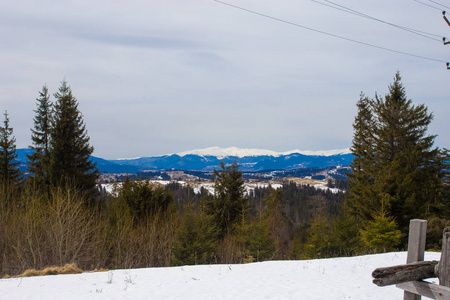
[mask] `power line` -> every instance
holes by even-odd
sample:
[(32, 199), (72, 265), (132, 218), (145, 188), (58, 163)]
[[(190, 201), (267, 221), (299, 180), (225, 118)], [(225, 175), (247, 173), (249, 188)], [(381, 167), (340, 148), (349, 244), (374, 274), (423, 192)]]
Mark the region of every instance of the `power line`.
[(447, 6), (442, 4), (435, 1), (429, 0), (429, 1), (439, 5), (450, 9), (450, 7)]
[(446, 61), (441, 60), (413, 54), (376, 45), (356, 40), (337, 35), (309, 27), (288, 21), (268, 15), (261, 13), (248, 9), (235, 5), (225, 2), (217, 0), (212, 0), (214, 1), (227, 6), (231, 7), (253, 14), (280, 22), (308, 30), (318, 33), (348, 41), (359, 44), (387, 51), (409, 56), (423, 59), (433, 61), (446, 63)]
[(421, 1), (416, 0), (412, 0), (423, 5), (436, 9), (440, 11), (442, 11), (442, 9), (432, 5), (425, 3)]
[(325, 6), (345, 12), (351, 14), (382, 23), (389, 25), (408, 32), (436, 41), (440, 43), (443, 41), (432, 37), (431, 36), (442, 38), (442, 36), (435, 34), (422, 31), (414, 29), (399, 25), (379, 19), (352, 9), (338, 4), (331, 1), (323, 0), (331, 4), (327, 4), (316, 0), (309, 0), (311, 1)]

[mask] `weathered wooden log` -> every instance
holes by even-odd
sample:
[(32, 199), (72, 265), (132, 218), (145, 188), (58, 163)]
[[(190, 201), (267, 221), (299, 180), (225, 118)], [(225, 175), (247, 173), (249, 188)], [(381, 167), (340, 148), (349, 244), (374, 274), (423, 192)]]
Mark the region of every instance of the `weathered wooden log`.
[(379, 286), (384, 286), (396, 284), (411, 281), (415, 281), (424, 279), (429, 278), (437, 277), (436, 271), (437, 261), (422, 261), (418, 262), (390, 267), (380, 268), (375, 269), (372, 273), (372, 277), (374, 278), (373, 283)]

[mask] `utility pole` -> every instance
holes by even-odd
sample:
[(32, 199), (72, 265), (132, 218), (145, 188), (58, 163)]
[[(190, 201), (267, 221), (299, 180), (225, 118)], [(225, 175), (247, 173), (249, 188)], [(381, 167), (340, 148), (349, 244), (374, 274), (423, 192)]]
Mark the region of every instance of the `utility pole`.
[(450, 22), (445, 15), (446, 12), (444, 11), (442, 12), (443, 16), (443, 17), (447, 24), (450, 26)]
[[(450, 22), (446, 16), (445, 13), (447, 12), (443, 11), (442, 14), (443, 14), (443, 18), (450, 27)], [(446, 39), (444, 36), (443, 39), (444, 45), (450, 44), (450, 41), (446, 41)]]
[[(446, 16), (446, 12), (442, 10), (443, 18), (448, 25), (450, 26), (450, 22)], [(446, 41), (446, 39), (444, 36), (443, 39), (444, 45), (446, 45), (450, 44), (450, 41)], [(445, 64), (447, 65), (447, 69), (450, 70), (450, 63), (448, 62)]]
[[(450, 27), (450, 21), (448, 19), (445, 14), (447, 13), (444, 11), (441, 13), (443, 14), (443, 18)], [(450, 41), (446, 41), (446, 39), (444, 36), (442, 39), (444, 43), (444, 45), (450, 44)]]

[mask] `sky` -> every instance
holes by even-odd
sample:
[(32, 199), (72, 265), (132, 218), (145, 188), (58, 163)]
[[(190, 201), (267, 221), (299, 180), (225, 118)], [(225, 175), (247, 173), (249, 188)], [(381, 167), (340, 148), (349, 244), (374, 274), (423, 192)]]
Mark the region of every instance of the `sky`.
[[(0, 1), (0, 113), (7, 109), (18, 149), (30, 146), (36, 100), (45, 83), (52, 95), (66, 79), (78, 101), (96, 156), (109, 159), (160, 155), (216, 146), (266, 149), (275, 151), (344, 149), (351, 146), (356, 105), (362, 91), (369, 97), (386, 94), (396, 72), (400, 72), (407, 95), (415, 104), (424, 103), (435, 116), (428, 133), (438, 135), (435, 146), (450, 148), (450, 73), (445, 63), (450, 60), (450, 45), (443, 46), (442, 36), (450, 37), (450, 28), (442, 18), (442, 9), (450, 10), (449, 1), (409, 0), (388, 1), (326, 0), (224, 0), (227, 4), (212, 0), (130, 0), (126, 1), (108, 0)], [(435, 34), (431, 39), (387, 24), (338, 10), (334, 3), (392, 24)]]

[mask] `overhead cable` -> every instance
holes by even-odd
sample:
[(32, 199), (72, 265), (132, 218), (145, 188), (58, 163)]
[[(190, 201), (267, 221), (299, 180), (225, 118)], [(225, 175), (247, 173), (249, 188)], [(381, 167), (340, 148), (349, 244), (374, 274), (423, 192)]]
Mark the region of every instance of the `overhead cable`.
[(340, 39), (367, 46), (404, 55), (418, 58), (433, 61), (446, 63), (446, 61), (438, 59), (423, 56), (409, 53), (401, 51), (380, 46), (364, 42), (334, 34), (316, 29), (285, 20), (261, 13), (232, 4), (218, 0), (212, 0), (221, 4), (253, 14), (280, 22), (315, 32)]
[(432, 8), (436, 9), (440, 11), (442, 11), (442, 9), (437, 7), (423, 2), (418, 0), (412, 0), (416, 2)]
[(432, 0), (429, 0), (429, 1), (439, 5), (450, 9), (450, 7), (437, 2)]
[[(360, 12), (328, 0), (322, 0), (328, 3), (324, 3), (316, 0), (309, 0), (311, 1), (325, 6), (345, 12), (351, 14), (372, 20), (389, 25), (408, 32), (439, 42), (441, 42), (442, 35), (439, 35), (418, 30), (399, 25), (394, 24), (390, 22), (385, 21)], [(441, 38), (440, 39), (434, 38), (432, 36)]]

